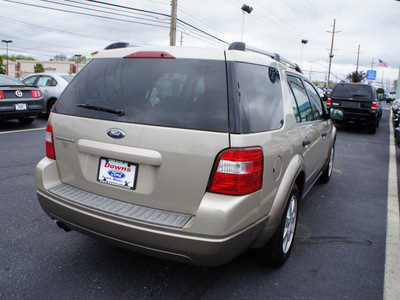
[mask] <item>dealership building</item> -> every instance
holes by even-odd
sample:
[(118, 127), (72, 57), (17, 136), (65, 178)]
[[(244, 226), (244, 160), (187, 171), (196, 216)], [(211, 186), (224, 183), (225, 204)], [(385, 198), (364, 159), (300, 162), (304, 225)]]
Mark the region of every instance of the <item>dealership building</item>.
[[(34, 74), (34, 66), (39, 63), (42, 64), (46, 73), (64, 73), (75, 74), (86, 64), (82, 63), (78, 64), (72, 61), (46, 61), (24, 60), (17, 60), (15, 61), (8, 61), (8, 72), (9, 76), (16, 78), (24, 78), (29, 75)], [(7, 67), (7, 60), (3, 60), (3, 65), (5, 70)]]

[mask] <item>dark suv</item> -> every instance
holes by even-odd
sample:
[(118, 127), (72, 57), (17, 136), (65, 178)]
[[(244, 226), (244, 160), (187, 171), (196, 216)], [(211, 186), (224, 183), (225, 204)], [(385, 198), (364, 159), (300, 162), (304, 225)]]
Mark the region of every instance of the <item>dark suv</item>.
[(382, 115), (382, 109), (375, 90), (373, 86), (365, 84), (351, 83), (339, 83), (334, 88), (326, 104), (328, 108), (333, 108), (343, 110), (343, 117), (334, 121), (338, 122), (349, 123), (367, 124), (369, 132), (373, 134), (376, 132), (376, 128), (379, 127), (379, 121)]

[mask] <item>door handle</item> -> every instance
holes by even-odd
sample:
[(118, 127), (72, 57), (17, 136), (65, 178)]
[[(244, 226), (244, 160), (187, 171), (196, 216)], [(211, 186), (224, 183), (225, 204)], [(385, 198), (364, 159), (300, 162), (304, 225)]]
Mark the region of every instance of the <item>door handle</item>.
[(307, 139), (303, 141), (303, 146), (307, 146), (311, 144), (311, 140), (307, 140)]

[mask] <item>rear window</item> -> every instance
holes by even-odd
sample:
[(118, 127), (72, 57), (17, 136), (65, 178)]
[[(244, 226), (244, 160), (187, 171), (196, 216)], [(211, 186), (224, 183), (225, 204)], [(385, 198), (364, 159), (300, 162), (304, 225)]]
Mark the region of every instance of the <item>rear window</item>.
[(372, 90), (370, 86), (366, 85), (346, 85), (338, 84), (334, 89), (332, 93), (331, 97), (340, 98), (348, 98), (361, 99), (366, 98), (364, 99), (369, 99), (373, 98)]
[(228, 132), (228, 118), (226, 80), (225, 61), (219, 61), (185, 59), (104, 58), (92, 60), (77, 76), (75, 80), (70, 83), (57, 103), (54, 111), (58, 113), (83, 117), (141, 124), (203, 130)]

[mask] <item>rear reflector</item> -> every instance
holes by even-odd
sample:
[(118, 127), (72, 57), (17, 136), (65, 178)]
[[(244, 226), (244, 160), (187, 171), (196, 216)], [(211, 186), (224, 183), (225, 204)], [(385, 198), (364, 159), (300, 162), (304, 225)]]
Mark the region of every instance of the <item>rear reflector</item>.
[(208, 189), (209, 192), (232, 195), (244, 195), (252, 193), (262, 188), (263, 174), (263, 152), (261, 147), (254, 147), (252, 148), (233, 148), (225, 150), (219, 154), (216, 161), (212, 172)]
[(46, 155), (47, 157), (52, 159), (56, 159), (55, 154), (54, 146), (53, 133), (52, 127), (50, 123), (48, 121), (46, 128), (46, 133), (45, 137), (46, 143)]
[(126, 56), (123, 58), (147, 58), (166, 59), (175, 59), (175, 57), (169, 54), (170, 53), (155, 51), (139, 51)]
[(4, 92), (2, 91), (0, 91), (0, 99), (4, 99), (5, 97)]

